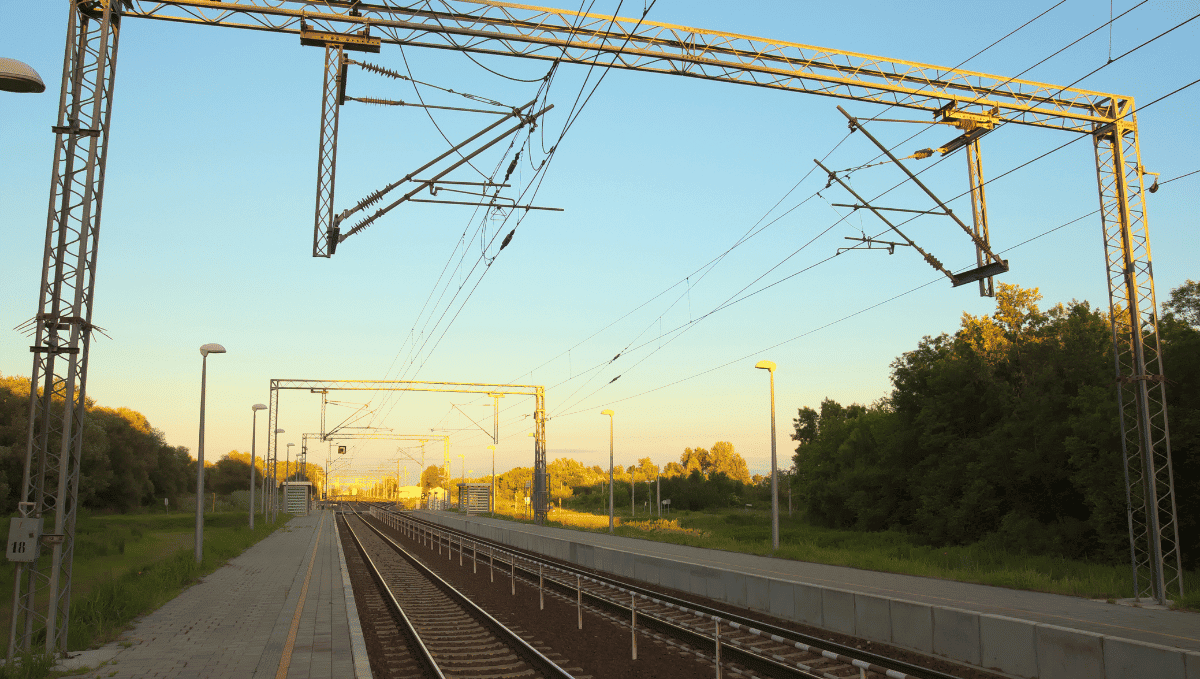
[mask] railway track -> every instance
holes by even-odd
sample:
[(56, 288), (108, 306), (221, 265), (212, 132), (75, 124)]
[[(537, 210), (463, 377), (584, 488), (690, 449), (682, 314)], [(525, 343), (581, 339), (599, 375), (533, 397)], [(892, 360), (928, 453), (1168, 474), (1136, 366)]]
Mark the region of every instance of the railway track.
[(480, 679), (518, 678), (575, 679), (571, 674), (478, 606), (423, 564), (400, 545), (356, 515), (342, 515), (343, 525), (378, 589), (375, 597), (365, 597), (372, 621), (384, 615), (382, 650), (385, 656), (372, 662), (372, 668), (385, 676), (398, 678), (421, 677)]
[(875, 653), (821, 639), (605, 577), (584, 570), (517, 551), (401, 513), (374, 506), (375, 520), (441, 557), (443, 550), (449, 560), (457, 550), (459, 560), (467, 559), (475, 569), (486, 568), (505, 577), (533, 584), (545, 595), (589, 609), (616, 623), (637, 630), (629, 636), (634, 647), (639, 634), (703, 657), (736, 676), (837, 679), (957, 679), (953, 675), (907, 663)]

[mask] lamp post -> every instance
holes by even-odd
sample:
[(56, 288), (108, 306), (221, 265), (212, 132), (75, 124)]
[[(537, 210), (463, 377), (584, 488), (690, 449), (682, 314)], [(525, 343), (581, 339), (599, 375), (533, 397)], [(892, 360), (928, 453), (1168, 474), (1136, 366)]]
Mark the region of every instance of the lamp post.
[[(276, 499), (277, 487), (277, 461), (278, 435), (282, 433), (286, 433), (283, 428), (276, 428), (274, 432), (275, 437), (273, 449), (275, 452), (274, 457), (269, 461), (270, 467), (269, 473), (271, 481), (269, 519), (274, 521), (276, 514), (276, 507), (277, 503)], [(268, 510), (264, 509), (265, 516)]]
[[(494, 415), (493, 418), (494, 425), (493, 436), (493, 444), (488, 447), (492, 450), (492, 474), (493, 484), (491, 490), (491, 495), (494, 499), (494, 494), (495, 488), (494, 484), (495, 472), (495, 449), (498, 444), (498, 421), (499, 411), (498, 406), (499, 402), (499, 398), (503, 398), (506, 395), (499, 393), (492, 393), (487, 394), (493, 398)], [(494, 519), (495, 506), (494, 500), (490, 498), (492, 509), (491, 513)]]
[(198, 564), (202, 562), (203, 554), (203, 521), (204, 455), (205, 413), (206, 379), (206, 368), (207, 356), (211, 353), (226, 353), (225, 348), (218, 344), (209, 343), (201, 346), (200, 351), (202, 358), (202, 372), (198, 453), (196, 503), (195, 548), (195, 559)]
[(773, 375), (777, 365), (773, 362), (764, 360), (757, 363), (755, 368), (768, 370), (770, 377), (771, 438), (771, 490), (772, 502), (771, 507), (772, 555), (779, 549), (779, 515), (776, 448), (775, 405), (774, 394), (774, 382)]
[(492, 444), (487, 446), (491, 453), (492, 474), (490, 483), (491, 483), (489, 494), (489, 503), (491, 511), (491, 515), (494, 519), (495, 511), (495, 504), (494, 500), (495, 490), (495, 457), (496, 445)]
[(614, 516), (613, 473), (614, 458), (613, 449), (613, 426), (614, 412), (610, 409), (605, 409), (600, 414), (609, 416), (610, 420), (610, 447), (609, 492), (609, 533), (614, 534)]
[(256, 416), (258, 411), (267, 409), (266, 404), (256, 404), (252, 406), (252, 438), (250, 472), (249, 524), (249, 529), (254, 530), (255, 496), (255, 475), (256, 453)]
[[(460, 453), (458, 456), (460, 459), (460, 473), (463, 479), (463, 483), (467, 482), (466, 481), (465, 460), (465, 454)], [(460, 490), (459, 497), (459, 503), (462, 504), (461, 492)], [(446, 491), (449, 492), (449, 487)]]
[(290, 481), (290, 449), (296, 444), (292, 443), (287, 443), (287, 449), (285, 455), (285, 477), (284, 481), (286, 482)]

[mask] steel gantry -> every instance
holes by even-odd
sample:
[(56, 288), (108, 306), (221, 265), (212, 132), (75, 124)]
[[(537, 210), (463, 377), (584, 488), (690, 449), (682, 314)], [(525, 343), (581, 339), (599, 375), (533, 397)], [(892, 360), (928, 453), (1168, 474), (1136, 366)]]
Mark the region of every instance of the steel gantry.
[[(422, 455), (420, 461), (408, 455), (405, 456), (421, 465), (421, 471), (424, 471), (424, 443), (436, 440), (441, 440), (443, 444), (443, 467), (448, 479), (450, 466), (450, 435), (430, 434), (399, 434), (388, 431), (358, 432), (310, 433), (302, 434), (301, 455), (305, 454), (308, 438), (324, 441), (335, 441), (352, 440), (356, 441), (369, 440), (410, 441), (421, 443)], [(327, 468), (332, 465), (327, 464)]]
[[(38, 549), (50, 549), (49, 564), (37, 559), (17, 573), (9, 650), (30, 648), (36, 629), (44, 626), (47, 651), (65, 648), (73, 539), (96, 256), (116, 55), (122, 21), (131, 17), (291, 34), (326, 51), (313, 255), (328, 256), (345, 236), (332, 229), (338, 109), (343, 101), (345, 50), (375, 51), (384, 43), (616, 68), (742, 84), (895, 106), (927, 112), (934, 119), (967, 127), (971, 121), (1020, 124), (1090, 135), (1094, 142), (1106, 256), (1136, 596), (1164, 602), (1169, 592), (1183, 593), (1163, 375), (1134, 99), (1129, 97), (796, 43), (648, 21), (483, 0), (443, 0), (438, 8), (332, 0), (71, 0), (58, 116), (44, 258), (34, 328), (31, 403), (21, 506), (27, 515), (53, 519)], [(978, 173), (977, 146), (968, 162), (972, 176)], [(986, 240), (986, 226), (976, 226), (976, 233)]]
[[(308, 390), (314, 393), (322, 393), (323, 400), (326, 392), (345, 391), (411, 391), (478, 394), (495, 398), (499, 395), (521, 395), (534, 397), (535, 447), (534, 475), (535, 483), (533, 498), (536, 522), (542, 524), (547, 517), (549, 497), (546, 481), (546, 473), (545, 386), (530, 385), (413, 381), (337, 380), (271, 379), (270, 383), (269, 408), (269, 421), (272, 432), (278, 425), (279, 391), (296, 390)], [(449, 465), (449, 436), (433, 434), (408, 435), (372, 433), (358, 434), (326, 434), (327, 439), (331, 436), (388, 439), (405, 436), (405, 440), (444, 440), (445, 477), (450, 478)], [(277, 442), (271, 437), (268, 444), (268, 457), (274, 457)]]

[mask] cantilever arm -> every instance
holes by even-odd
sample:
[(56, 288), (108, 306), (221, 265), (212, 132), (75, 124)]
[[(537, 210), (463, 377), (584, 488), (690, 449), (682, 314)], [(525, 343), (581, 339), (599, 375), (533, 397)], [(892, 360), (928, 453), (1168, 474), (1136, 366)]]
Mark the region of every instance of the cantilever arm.
[(849, 120), (853, 129), (858, 129), (888, 157), (892, 162), (903, 170), (913, 182), (925, 192), (943, 211), (945, 215), (951, 217), (973, 241), (979, 248), (993, 259), (1000, 260), (991, 250), (988, 244), (976, 234), (955, 215), (950, 208), (946, 205), (898, 159), (865, 128), (858, 119), (852, 116), (839, 105), (838, 110)]
[(934, 268), (946, 275), (954, 283), (958, 282), (956, 277), (938, 260), (920, 247), (886, 218), (881, 211), (872, 206), (839, 177), (825, 166), (818, 159), (813, 161), (826, 172), (830, 178), (836, 181), (860, 203), (869, 209), (893, 231), (903, 238), (907, 244), (915, 249)]
[[(550, 105), (537, 112), (525, 117), (517, 124), (504, 131), (498, 136), (429, 179), (422, 181), (414, 188), (393, 202), (379, 209), (371, 215), (365, 218), (344, 234), (337, 235), (339, 244), (350, 236), (361, 231), (378, 219), (402, 203), (410, 199), (418, 193), (432, 185), (439, 179), (465, 164), (478, 155), (508, 136), (518, 131), (526, 125), (552, 109), (554, 105)], [(435, 160), (409, 175), (412, 176), (426, 170)], [(395, 187), (398, 183), (389, 187), (388, 191)]]

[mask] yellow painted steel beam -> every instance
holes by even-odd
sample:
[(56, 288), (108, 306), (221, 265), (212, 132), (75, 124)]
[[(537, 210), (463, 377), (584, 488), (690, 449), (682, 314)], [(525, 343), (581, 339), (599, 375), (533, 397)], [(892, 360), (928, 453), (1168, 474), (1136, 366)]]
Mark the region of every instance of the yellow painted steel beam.
[(603, 66), (721, 81), (925, 110), (933, 117), (949, 105), (965, 116), (985, 116), (1008, 122), (1091, 133), (1095, 125), (1112, 121), (1112, 110), (1132, 107), (1132, 98), (1117, 95), (873, 55), (672, 24), (488, 0), (444, 0), (445, 11), (330, 0), (131, 0), (123, 13), (127, 16), (292, 34), (373, 35), (385, 43)]

